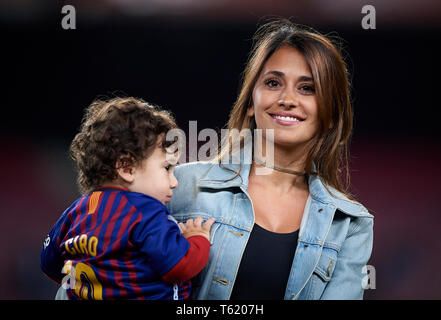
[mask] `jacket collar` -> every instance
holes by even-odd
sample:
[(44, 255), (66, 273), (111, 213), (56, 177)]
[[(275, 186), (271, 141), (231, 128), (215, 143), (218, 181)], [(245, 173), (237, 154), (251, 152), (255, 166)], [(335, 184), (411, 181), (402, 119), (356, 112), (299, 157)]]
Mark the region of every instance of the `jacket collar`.
[[(244, 190), (247, 190), (252, 160), (252, 143), (248, 143), (241, 149), (221, 161), (221, 165), (219, 162), (212, 162), (210, 167), (198, 182), (198, 186), (216, 189), (223, 189), (233, 187), (238, 187)], [(332, 194), (329, 193), (319, 175), (308, 175), (309, 191), (313, 200), (336, 207), (340, 211), (351, 216), (371, 216), (366, 209), (359, 203), (348, 199), (344, 194), (329, 186), (328, 188)], [(314, 163), (312, 168), (315, 169)]]

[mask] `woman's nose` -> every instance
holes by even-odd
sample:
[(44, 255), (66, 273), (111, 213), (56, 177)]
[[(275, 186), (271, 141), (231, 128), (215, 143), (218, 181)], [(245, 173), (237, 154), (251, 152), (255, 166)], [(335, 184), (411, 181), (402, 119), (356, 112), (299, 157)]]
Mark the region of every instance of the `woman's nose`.
[(297, 106), (298, 105), (298, 101), (293, 92), (284, 91), (281, 95), (277, 103), (280, 107), (287, 108), (292, 108)]

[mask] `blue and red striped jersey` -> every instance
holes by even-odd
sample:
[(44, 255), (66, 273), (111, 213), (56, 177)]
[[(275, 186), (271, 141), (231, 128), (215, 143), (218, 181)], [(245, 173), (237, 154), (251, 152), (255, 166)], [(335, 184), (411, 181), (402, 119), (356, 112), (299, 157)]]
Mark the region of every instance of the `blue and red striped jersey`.
[(182, 236), (180, 229), (176, 222), (169, 214), (167, 207), (158, 200), (147, 195), (116, 188), (102, 188), (84, 195), (67, 208), (51, 230), (44, 243), (41, 253), (41, 269), (52, 279), (63, 285), (70, 299), (188, 299), (192, 285), (187, 280), (176, 284), (164, 282), (161, 277), (174, 267), (186, 254), (190, 246), (189, 241)]

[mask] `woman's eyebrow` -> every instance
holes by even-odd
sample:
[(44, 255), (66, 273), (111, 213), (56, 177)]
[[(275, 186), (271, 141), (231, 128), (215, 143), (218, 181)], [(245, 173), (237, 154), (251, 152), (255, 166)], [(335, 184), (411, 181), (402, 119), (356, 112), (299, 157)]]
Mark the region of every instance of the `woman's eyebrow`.
[(299, 79), (299, 81), (312, 82), (314, 82), (313, 78), (308, 76), (300, 76)]
[(285, 75), (284, 73), (280, 71), (270, 70), (266, 72), (262, 75), (265, 76), (269, 74), (273, 74), (275, 75), (283, 78)]
[[(263, 76), (265, 76), (269, 74), (272, 74), (282, 78), (286, 77), (285, 76), (285, 74), (283, 72), (274, 70), (270, 70), (266, 72), (265, 72)], [(309, 81), (313, 82), (313, 78), (309, 76), (303, 75), (298, 78), (298, 81)]]

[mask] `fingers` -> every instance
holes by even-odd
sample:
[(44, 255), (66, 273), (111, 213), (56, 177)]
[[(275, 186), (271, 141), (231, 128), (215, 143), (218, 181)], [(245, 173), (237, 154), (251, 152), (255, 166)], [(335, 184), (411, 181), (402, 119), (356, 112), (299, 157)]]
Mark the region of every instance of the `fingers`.
[(179, 223), (178, 224), (182, 232), (184, 232), (188, 229), (187, 228), (184, 223), (181, 222)]
[(203, 219), (200, 217), (199, 217), (195, 219), (194, 222), (194, 226), (198, 228), (200, 228), (202, 225)]
[(194, 223), (193, 219), (188, 219), (186, 222), (186, 227), (189, 228), (190, 228), (194, 227)]
[(210, 230), (212, 226), (215, 221), (215, 219), (213, 218), (211, 218), (205, 222), (203, 226), (203, 230), (204, 229), (208, 231)]
[(202, 236), (206, 238), (206, 239), (210, 241), (210, 230), (215, 220), (214, 218), (211, 218), (204, 222), (203, 218), (199, 217), (195, 219), (188, 219), (185, 223), (179, 223), (182, 232), (182, 236), (188, 239), (189, 238), (193, 236)]
[(179, 225), (183, 231), (189, 228), (191, 229), (194, 228), (201, 228), (206, 230), (210, 230), (211, 227), (215, 221), (215, 219), (213, 218), (208, 219), (202, 226), (202, 224), (204, 220), (200, 217), (199, 217), (194, 220), (192, 219), (188, 219), (185, 224), (181, 223), (179, 223)]

